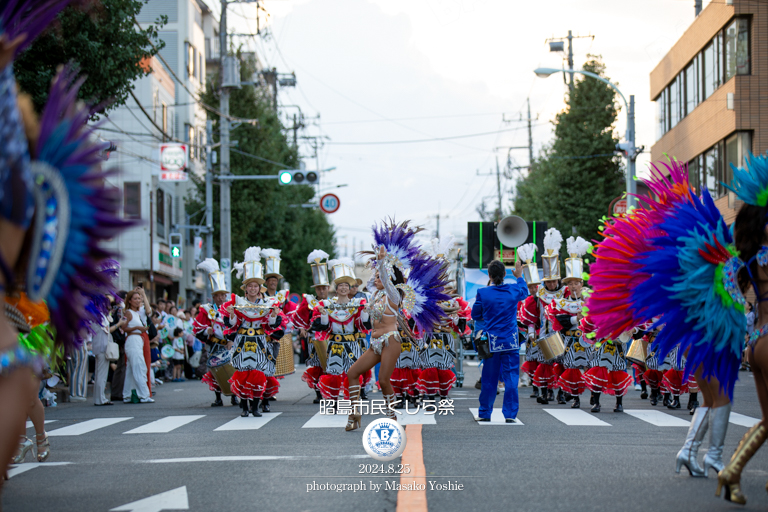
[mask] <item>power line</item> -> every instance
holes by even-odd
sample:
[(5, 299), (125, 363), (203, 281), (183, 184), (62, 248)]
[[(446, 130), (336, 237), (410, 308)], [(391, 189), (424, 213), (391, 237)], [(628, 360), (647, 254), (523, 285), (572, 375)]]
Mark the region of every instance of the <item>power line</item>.
[[(337, 121), (325, 122), (326, 125), (345, 124), (352, 124), (375, 123), (391, 121), (402, 121), (419, 120), (440, 119), (473, 117), (478, 117), (503, 115), (505, 113), (496, 112), (492, 113), (465, 114), (449, 115), (440, 115), (430, 116), (408, 117), (404, 118), (382, 119), (359, 120), (345, 121)], [(513, 120), (508, 122), (527, 122), (527, 118), (520, 120)]]
[(439, 137), (427, 139), (418, 139), (395, 141), (380, 141), (342, 142), (328, 141), (327, 144), (340, 145), (375, 145), (398, 144), (418, 143), (450, 140), (491, 135), (496, 135), (500, 133), (516, 131), (528, 127), (524, 126), (515, 128), (505, 129), (495, 131), (444, 137)]
[(230, 148), (230, 151), (241, 155), (276, 165), (286, 169), (290, 169), (292, 168), (283, 164), (263, 157), (261, 157), (244, 152), (234, 148)]

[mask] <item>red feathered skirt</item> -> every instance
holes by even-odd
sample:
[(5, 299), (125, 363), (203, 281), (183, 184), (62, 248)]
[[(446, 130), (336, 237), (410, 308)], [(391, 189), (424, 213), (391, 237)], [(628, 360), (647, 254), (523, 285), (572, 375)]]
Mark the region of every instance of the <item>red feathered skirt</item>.
[(245, 371), (236, 371), (229, 381), (233, 394), (241, 399), (261, 399), (264, 394), (267, 382), (267, 378), (264, 373), (258, 370), (247, 370)]
[(216, 392), (221, 392), (221, 389), (216, 380), (209, 370), (201, 379), (202, 383), (207, 384), (210, 390)]
[(339, 375), (333, 375), (323, 374), (319, 379), (317, 388), (325, 400), (337, 400), (342, 390), (343, 390), (345, 399), (349, 399), (348, 379), (346, 373)]
[(266, 377), (266, 383), (265, 388), (262, 399), (267, 399), (273, 397), (278, 393), (280, 385), (278, 379), (274, 377)]
[(670, 369), (664, 372), (661, 384), (660, 386), (663, 392), (678, 396), (690, 392), (698, 392), (698, 387), (694, 377), (690, 375), (689, 379), (683, 382), (683, 378), (684, 372), (680, 370)]
[(656, 370), (648, 369), (643, 373), (643, 377), (647, 384), (651, 389), (659, 389), (661, 385), (663, 378), (663, 372)]
[(390, 379), (395, 395), (402, 395), (406, 394), (410, 395), (418, 395), (417, 386), (418, 376), (411, 368), (395, 368)]
[(521, 372), (525, 373), (533, 380), (537, 368), (540, 362), (536, 361), (525, 361), (521, 368)]
[(598, 366), (589, 369), (584, 374), (584, 379), (587, 389), (593, 392), (600, 393), (605, 393), (616, 396), (624, 396), (632, 384), (632, 377), (625, 371), (609, 371), (603, 367)]
[(557, 381), (557, 386), (564, 392), (576, 396), (581, 394), (586, 390), (586, 385), (582, 371), (576, 368), (571, 368), (569, 369), (565, 369)]
[(539, 363), (535, 371), (533, 378), (533, 385), (538, 387), (555, 388), (557, 384), (557, 379), (558, 377), (552, 364), (544, 363)]
[(310, 389), (317, 390), (319, 380), (323, 373), (322, 367), (318, 366), (311, 366), (306, 369), (301, 378), (308, 385)]
[(447, 396), (457, 378), (451, 370), (445, 370), (434, 368), (422, 369), (419, 375), (416, 385), (417, 390), (422, 394), (427, 395), (434, 395)]

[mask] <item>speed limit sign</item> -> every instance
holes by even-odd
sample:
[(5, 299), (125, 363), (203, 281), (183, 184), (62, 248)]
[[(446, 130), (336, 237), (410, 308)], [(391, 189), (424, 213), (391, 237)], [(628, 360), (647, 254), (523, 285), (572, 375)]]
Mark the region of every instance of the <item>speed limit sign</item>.
[(330, 193), (322, 196), (320, 200), (320, 210), (327, 214), (335, 213), (339, 209), (340, 205), (340, 199), (334, 194)]

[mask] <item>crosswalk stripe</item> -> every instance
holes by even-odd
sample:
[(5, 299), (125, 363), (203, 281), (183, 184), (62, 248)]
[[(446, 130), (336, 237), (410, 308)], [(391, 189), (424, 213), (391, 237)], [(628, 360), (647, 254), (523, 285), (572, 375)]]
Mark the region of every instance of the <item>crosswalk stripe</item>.
[[(491, 422), (477, 422), (477, 424), (482, 425), (498, 425), (511, 426), (524, 425), (518, 418), (518, 423), (506, 423), (506, 419), (505, 419), (501, 408), (494, 408), (491, 415)], [(479, 412), (479, 408), (468, 408), (473, 417), (474, 418), (478, 417)]]
[(755, 418), (740, 414), (739, 413), (731, 412), (729, 418), (729, 422), (738, 425), (750, 428), (762, 420)]
[(250, 430), (255, 430), (259, 429), (281, 414), (281, 412), (275, 413), (263, 413), (261, 417), (255, 417), (251, 416), (245, 417), (238, 417), (213, 430), (215, 431), (227, 431)]
[(434, 425), (436, 422), (435, 417), (438, 413), (430, 414), (426, 414), (423, 409), (419, 409), (415, 414), (409, 414), (405, 412), (397, 415), (397, 420), (401, 425), (420, 424)]
[(560, 421), (570, 426), (611, 426), (610, 424), (605, 422), (586, 412), (579, 409), (568, 409), (564, 410), (560, 409), (542, 409)]
[(318, 412), (303, 425), (302, 428), (335, 428), (339, 429), (344, 427), (347, 422), (347, 416), (339, 415), (322, 414)]
[(87, 420), (76, 424), (61, 428), (48, 432), (48, 436), (77, 436), (103, 428), (110, 426), (114, 424), (132, 419), (132, 417), (121, 417), (119, 418), (99, 418)]
[(686, 427), (690, 426), (690, 422), (663, 412), (655, 410), (624, 410), (624, 413), (656, 426), (661, 427)]
[(24, 463), (16, 465), (12, 465), (8, 471), (8, 477), (9, 479), (33, 469), (40, 467), (48, 467), (68, 465), (73, 463), (67, 462), (46, 462), (44, 463)]
[(179, 416), (170, 416), (160, 419), (125, 432), (123, 434), (134, 434), (157, 433), (167, 433), (198, 419), (205, 417), (204, 415), (181, 415)]
[[(26, 421), (26, 429), (33, 428), (34, 426), (32, 421)], [(48, 425), (47, 424), (58, 421), (59, 420), (46, 420), (45, 419), (44, 424)]]

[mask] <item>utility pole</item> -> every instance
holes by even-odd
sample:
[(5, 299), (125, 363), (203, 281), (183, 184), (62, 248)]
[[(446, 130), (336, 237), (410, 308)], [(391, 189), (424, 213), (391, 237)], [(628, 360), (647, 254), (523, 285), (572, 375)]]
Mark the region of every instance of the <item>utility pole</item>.
[(436, 216), (436, 238), (440, 239), (440, 212), (438, 209), (438, 212)]
[(528, 118), (527, 123), (529, 143), (529, 173), (532, 169), (533, 157), (533, 149), (532, 130), (532, 126), (530, 104), (530, 98), (527, 99), (528, 107)]
[[(231, 270), (232, 266), (231, 259), (231, 217), (230, 194), (230, 181), (222, 180), (220, 187), (220, 206), (221, 210), (220, 229), (220, 266), (226, 277), (227, 285), (231, 290)], [(229, 89), (222, 86), (220, 94), (220, 149), (221, 155), (220, 174), (225, 176), (230, 174), (230, 140), (229, 107)], [(227, 18), (227, 0), (221, 0), (220, 30), (220, 53), (221, 61), (220, 66), (223, 85), (224, 72), (228, 55)]]
[(627, 134), (626, 138), (629, 145), (627, 153), (627, 158), (628, 170), (626, 179), (627, 199), (627, 209), (637, 206), (637, 200), (634, 196), (636, 193), (636, 183), (634, 182), (636, 161), (637, 156), (642, 149), (638, 150), (635, 145), (635, 115), (634, 108), (635, 104), (634, 95), (630, 95), (629, 104)]
[(213, 152), (211, 148), (213, 140), (212, 120), (206, 121), (206, 139), (207, 143), (206, 152), (206, 170), (205, 183), (206, 185), (205, 196), (206, 201), (205, 206), (206, 230), (207, 228), (206, 239), (206, 258), (213, 258), (213, 188), (212, 157)]
[[(564, 71), (563, 75), (564, 82), (568, 84), (569, 90), (569, 94), (573, 93), (574, 85), (574, 73), (572, 72), (574, 68), (573, 61), (573, 39), (578, 38), (590, 38), (594, 40), (594, 36), (590, 35), (584, 36), (573, 36), (571, 31), (569, 29), (567, 37), (561, 38), (551, 38), (546, 40), (550, 46), (550, 52), (564, 52), (563, 41), (567, 39), (568, 49), (567, 58), (568, 68), (570, 73)], [(570, 75), (570, 79), (569, 79), (564, 75)]]
[(501, 220), (502, 212), (502, 198), (501, 181), (501, 177), (499, 165), (498, 160), (498, 154), (496, 157), (496, 169), (497, 187), (498, 209), (498, 220)]
[[(572, 42), (573, 38), (571, 29), (570, 31), (569, 29), (567, 38), (568, 40), (568, 65), (570, 70), (573, 71), (573, 53)], [(569, 84), (568, 82), (569, 88), (569, 94), (573, 94), (574, 84), (574, 73), (569, 73), (570, 77)]]

